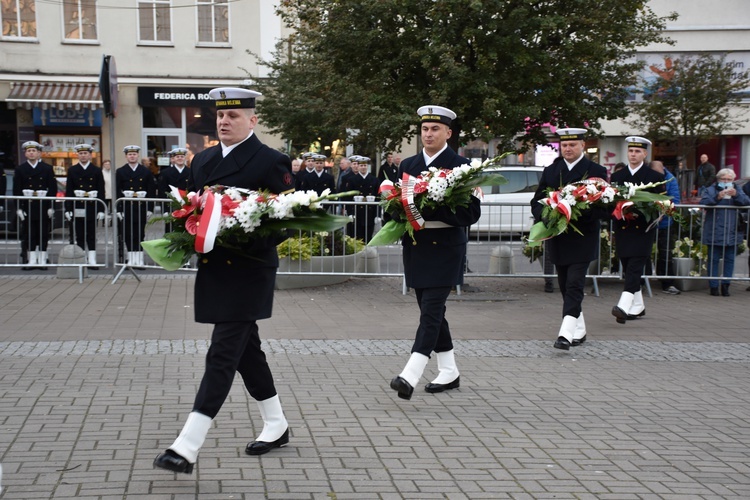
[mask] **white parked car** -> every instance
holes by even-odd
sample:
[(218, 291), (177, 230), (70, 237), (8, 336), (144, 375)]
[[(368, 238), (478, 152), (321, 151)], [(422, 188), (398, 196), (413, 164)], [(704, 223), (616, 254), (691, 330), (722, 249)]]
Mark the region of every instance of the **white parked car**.
[(483, 195), (481, 216), (478, 222), (471, 226), (471, 232), (492, 233), (528, 233), (533, 223), (530, 202), (539, 184), (544, 167), (530, 166), (505, 166), (487, 170), (488, 172), (501, 174), (507, 179), (508, 183), (498, 186), (482, 186)]

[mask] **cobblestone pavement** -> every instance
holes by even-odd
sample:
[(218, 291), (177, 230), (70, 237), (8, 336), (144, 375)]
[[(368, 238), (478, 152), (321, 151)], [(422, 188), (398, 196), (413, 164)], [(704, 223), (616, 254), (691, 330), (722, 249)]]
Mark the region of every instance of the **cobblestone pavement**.
[[(462, 295), (452, 295), (448, 306), (462, 382), (460, 389), (431, 395), (418, 388), (410, 402), (398, 399), (387, 384), (406, 362), (416, 324), (414, 294), (403, 295), (396, 279), (361, 279), (326, 288), (278, 291), (273, 319), (261, 322), (261, 331), (291, 429), (291, 445), (258, 458), (244, 455), (244, 445), (260, 432), (262, 420), (238, 379), (210, 432), (192, 477), (152, 469), (151, 461), (178, 434), (199, 384), (210, 328), (192, 322), (192, 277), (155, 275), (111, 284), (105, 279), (59, 280), (42, 277), (0, 277), (0, 451), (4, 490), (0, 498), (298, 499), (667, 498), (675, 499), (750, 498), (750, 349), (746, 284), (732, 286), (733, 297), (716, 298), (700, 291), (671, 296), (654, 291), (644, 319), (617, 326), (609, 312), (621, 289), (617, 283), (601, 283), (601, 297), (587, 296), (584, 305), (590, 341), (566, 353), (550, 347), (559, 326), (560, 295), (543, 293), (540, 279), (471, 280)], [(436, 365), (431, 360), (422, 383), (436, 376)]]

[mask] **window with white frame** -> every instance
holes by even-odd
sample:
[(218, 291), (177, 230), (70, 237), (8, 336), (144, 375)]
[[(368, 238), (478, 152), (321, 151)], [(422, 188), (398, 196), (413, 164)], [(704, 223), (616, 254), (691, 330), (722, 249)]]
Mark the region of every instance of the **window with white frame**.
[(97, 41), (97, 13), (96, 0), (63, 0), (63, 31), (65, 41)]
[(171, 44), (172, 39), (171, 22), (171, 0), (137, 0), (138, 12), (139, 43), (152, 44)]
[(26, 38), (35, 40), (37, 36), (36, 14), (35, 9), (36, 7), (35, 0), (1, 0), (0, 14), (2, 18), (2, 39), (15, 39), (22, 40)]
[(229, 46), (229, 7), (228, 2), (217, 0), (197, 0), (197, 19), (198, 45), (214, 45)]

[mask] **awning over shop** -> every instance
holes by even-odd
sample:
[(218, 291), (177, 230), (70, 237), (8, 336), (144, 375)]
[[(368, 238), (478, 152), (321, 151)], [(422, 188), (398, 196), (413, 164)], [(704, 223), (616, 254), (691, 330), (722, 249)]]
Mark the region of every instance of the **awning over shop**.
[(89, 109), (94, 110), (103, 106), (98, 84), (76, 83), (14, 83), (7, 101), (9, 108), (19, 108), (31, 109), (36, 106), (45, 109), (51, 108), (66, 109)]

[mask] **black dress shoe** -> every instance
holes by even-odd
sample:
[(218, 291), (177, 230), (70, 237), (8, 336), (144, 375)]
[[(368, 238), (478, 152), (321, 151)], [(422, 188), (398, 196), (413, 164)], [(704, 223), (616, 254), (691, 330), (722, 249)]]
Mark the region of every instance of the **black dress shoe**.
[(552, 283), (553, 282), (546, 282), (544, 287), (544, 291), (547, 293), (553, 293), (554, 291), (554, 287)]
[(407, 381), (401, 377), (397, 375), (390, 383), (390, 387), (398, 392), (398, 397), (402, 399), (409, 400), (411, 399), (414, 388)]
[(425, 391), (429, 393), (438, 393), (443, 392), (447, 390), (458, 388), (460, 385), (460, 375), (455, 380), (451, 382), (446, 384), (428, 383), (425, 387)]
[(273, 449), (282, 447), (288, 444), (289, 440), (289, 429), (287, 429), (280, 438), (272, 442), (254, 441), (247, 445), (245, 451), (247, 455), (261, 455), (267, 453)]
[(585, 334), (582, 338), (578, 339), (573, 339), (571, 346), (578, 346), (582, 344), (586, 341), (586, 336)]
[(571, 344), (565, 337), (559, 336), (561, 337), (558, 337), (554, 344), (554, 348), (559, 349), (565, 350), (569, 350)]
[(719, 289), (717, 288), (712, 288), (714, 287), (710, 288), (710, 295), (713, 296), (719, 296)]
[(194, 466), (194, 464), (189, 463), (186, 459), (169, 449), (168, 449), (163, 453), (159, 454), (155, 459), (153, 463), (153, 468), (160, 468), (178, 473), (192, 474)]
[(621, 309), (617, 306), (614, 306), (612, 310), (612, 315), (616, 317), (616, 319), (617, 323), (624, 324), (628, 318), (628, 316), (626, 312)]
[(729, 291), (729, 284), (721, 284), (721, 296), (727, 297), (731, 295)]
[(627, 320), (634, 320), (639, 318), (645, 316), (645, 309), (636, 315), (632, 315), (628, 314), (627, 316)]

